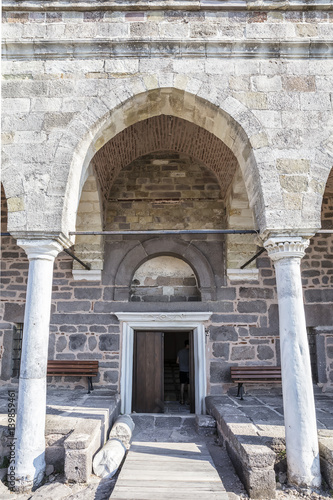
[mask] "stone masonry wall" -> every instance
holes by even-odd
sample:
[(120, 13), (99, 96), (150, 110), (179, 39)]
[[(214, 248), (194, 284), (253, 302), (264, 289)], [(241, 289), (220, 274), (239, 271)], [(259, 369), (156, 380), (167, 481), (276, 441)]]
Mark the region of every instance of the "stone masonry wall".
[(148, 155), (138, 159), (122, 170), (114, 183), (109, 196), (106, 219), (106, 230), (114, 230), (185, 229), (216, 229), (225, 227), (225, 208), (215, 176), (199, 162), (187, 155), (170, 152), (161, 152)]
[[(117, 134), (141, 120), (163, 114), (172, 115), (198, 125), (224, 142), (239, 160), (246, 182), (250, 205), (255, 209), (256, 223), (262, 230), (316, 227), (327, 173), (331, 165), (331, 122), (332, 58), (326, 42), (333, 39), (332, 12), (323, 10), (300, 0), (293, 11), (278, 10), (278, 6), (267, 3), (267, 10), (260, 5), (257, 12), (250, 11), (247, 2), (240, 3), (240, 11), (228, 10), (228, 3), (214, 5), (190, 4), (201, 11), (171, 10), (161, 2), (161, 10), (143, 10), (139, 12), (110, 10), (74, 11), (47, 10), (31, 12), (18, 10), (16, 1), (4, 8), (3, 116), (3, 145), (6, 168), (12, 175), (4, 178), (9, 200), (11, 230), (72, 230), (75, 221), (69, 220), (77, 207), (77, 198), (64, 199), (68, 177), (76, 182), (81, 173), (79, 168), (69, 174), (70, 165), (85, 161), (85, 146), (95, 153)], [(91, 133), (91, 142), (88, 146), (83, 140)], [(39, 172), (37, 178), (30, 172), (35, 166)], [(140, 110), (132, 109), (132, 97)], [(97, 131), (99, 123), (105, 123), (105, 129)], [(68, 215), (63, 209), (68, 201)]]
[[(3, 116), (4, 172), (10, 172), (4, 179), (11, 215), (11, 228), (19, 230), (59, 231), (66, 227), (63, 207), (70, 166), (82, 154), (83, 137), (92, 134), (90, 148), (95, 152), (115, 135), (138, 121), (160, 114), (171, 114), (200, 126), (227, 144), (239, 160), (251, 205), (255, 211), (257, 225), (264, 229), (289, 230), (316, 226), (328, 170), (331, 166), (332, 60), (326, 42), (333, 39), (333, 11), (307, 10), (306, 1), (297, 10), (289, 11), (258, 7), (257, 12), (244, 9), (240, 11), (222, 9), (194, 11), (165, 10), (119, 11), (19, 11), (13, 2), (13, 11), (4, 10)], [(229, 386), (229, 364), (252, 363), (274, 364), (279, 362), (278, 323), (274, 270), (268, 256), (258, 258), (259, 280), (253, 283), (226, 283), (219, 287), (218, 300), (157, 305), (159, 311), (210, 310), (214, 314), (208, 326), (207, 351), (209, 391), (216, 395)], [(118, 323), (113, 313), (120, 310), (147, 311), (154, 309), (154, 304), (112, 300), (109, 283), (72, 281), (70, 257), (62, 254), (56, 258), (50, 334), (50, 356), (62, 359), (88, 358), (100, 360), (99, 384), (118, 391), (121, 341)], [(304, 293), (308, 328), (332, 324), (332, 236), (316, 235), (303, 262)], [(22, 322), (28, 264), (24, 253), (10, 237), (4, 237), (2, 294), (4, 302), (0, 339), (3, 380), (10, 380), (11, 339), (14, 325)], [(327, 197), (325, 224), (329, 223), (332, 204)], [(96, 123), (104, 121), (105, 129), (95, 136)], [(70, 174), (73, 184), (81, 174), (78, 169)], [(331, 351), (327, 348), (326, 365), (332, 366)], [(60, 381), (71, 387), (86, 381)], [(71, 211), (75, 213), (78, 200), (72, 200)], [(133, 95), (138, 109), (132, 107)]]
[(116, 11), (60, 12), (17, 12), (3, 12), (3, 20), (6, 25), (2, 35), (8, 39), (36, 40), (70, 38), (86, 39), (93, 38), (111, 38), (143, 39), (148, 37), (155, 38), (194, 40), (200, 39), (260, 39), (264, 38), (268, 40), (293, 38), (310, 39), (323, 39), (332, 37), (332, 27), (333, 17), (331, 12), (323, 11), (271, 11), (267, 10), (244, 12), (230, 11), (187, 11), (165, 10), (126, 12)]
[(200, 301), (201, 297), (196, 278), (194, 273), (190, 266), (181, 259), (168, 256), (160, 256), (147, 261), (136, 270), (132, 280), (129, 300), (133, 302), (173, 302)]
[[(121, 342), (119, 324), (113, 313), (117, 311), (155, 311), (211, 310), (213, 315), (208, 325), (207, 356), (209, 375), (209, 393), (218, 394), (229, 387), (229, 365), (234, 364), (257, 363), (274, 365), (279, 363), (278, 315), (274, 270), (268, 257), (264, 255), (257, 259), (259, 282), (229, 284), (221, 289), (222, 299), (215, 302), (173, 303), (168, 309), (167, 304), (158, 304), (156, 309), (152, 303), (118, 302), (110, 300), (110, 287), (99, 282), (73, 281), (71, 272), (72, 259), (62, 252), (56, 260), (54, 275), (49, 353), (50, 359), (98, 359), (100, 363), (99, 385), (106, 386), (115, 391), (119, 389), (119, 366)], [(17, 247), (12, 237), (4, 237), (2, 260), (3, 273), (2, 284), (3, 315), (1, 325), (2, 380), (11, 380), (11, 341), (15, 324), (23, 322), (23, 314), (28, 266), (28, 262), (23, 251)], [(332, 324), (332, 284), (327, 282), (326, 276), (332, 277), (332, 259), (326, 259), (326, 250), (332, 253), (333, 241), (332, 235), (318, 236), (313, 241), (304, 261), (303, 274), (307, 322), (309, 327)], [(77, 385), (85, 386), (86, 382), (70, 378), (62, 381), (53, 379), (52, 383), (73, 387)], [(327, 360), (331, 367), (331, 353), (327, 349)], [(320, 273), (315, 276), (307, 276), (313, 270)], [(319, 283), (312, 281), (320, 279)]]

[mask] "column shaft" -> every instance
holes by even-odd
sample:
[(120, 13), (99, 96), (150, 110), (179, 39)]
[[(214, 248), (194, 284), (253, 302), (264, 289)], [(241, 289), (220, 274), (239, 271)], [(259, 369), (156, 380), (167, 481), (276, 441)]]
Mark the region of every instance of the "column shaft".
[(305, 242), (300, 238), (295, 238), (296, 242), (304, 246), (295, 248), (294, 242), (288, 242), (281, 245), (281, 241), (275, 242), (274, 247), (271, 239), (265, 244), (271, 257), (275, 262), (279, 315), (283, 398), (285, 424), (288, 473), (289, 481), (300, 486), (320, 487), (321, 483), (317, 429), (309, 349), (306, 328), (300, 267), (301, 258), (304, 254)]
[(18, 244), (24, 248), (28, 255), (29, 261), (29, 269), (22, 348), (19, 385), (18, 408), (15, 438), (16, 438), (15, 463), (16, 489), (20, 491), (28, 491), (42, 481), (45, 470), (45, 424), (46, 402), (46, 377), (52, 286), (54, 258), (62, 248), (57, 242), (18, 241)]

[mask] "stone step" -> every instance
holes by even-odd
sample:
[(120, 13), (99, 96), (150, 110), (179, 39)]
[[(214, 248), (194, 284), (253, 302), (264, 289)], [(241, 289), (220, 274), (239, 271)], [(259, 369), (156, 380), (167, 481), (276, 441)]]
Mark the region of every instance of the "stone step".
[(194, 414), (179, 415), (157, 414), (150, 414), (137, 413), (133, 414), (130, 414), (136, 426), (140, 429), (145, 430), (145, 429), (153, 431), (154, 429), (158, 430), (181, 429), (196, 428), (196, 420)]

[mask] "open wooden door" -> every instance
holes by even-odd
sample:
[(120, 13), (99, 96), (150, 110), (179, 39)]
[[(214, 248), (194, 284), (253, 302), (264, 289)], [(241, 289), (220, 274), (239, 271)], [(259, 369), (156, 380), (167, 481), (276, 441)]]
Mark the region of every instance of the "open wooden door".
[(189, 334), (189, 346), (190, 354), (189, 358), (190, 362), (189, 372), (190, 390), (189, 398), (190, 406), (190, 413), (195, 413), (195, 382), (194, 355), (194, 351), (193, 332), (192, 330)]
[(134, 354), (133, 377), (133, 386), (132, 409), (138, 413), (164, 413), (164, 344), (163, 333), (154, 331), (148, 332), (140, 331), (136, 331), (134, 337)]

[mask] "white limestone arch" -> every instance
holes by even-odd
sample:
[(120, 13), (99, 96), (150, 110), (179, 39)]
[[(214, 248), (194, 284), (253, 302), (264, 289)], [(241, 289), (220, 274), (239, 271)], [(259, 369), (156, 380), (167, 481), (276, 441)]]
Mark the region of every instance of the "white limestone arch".
[[(39, 164), (26, 164), (25, 168), (8, 154), (4, 145), (4, 156), (3, 181), (8, 199), (8, 229), (16, 237), (28, 234), (56, 236), (69, 243), (64, 236), (75, 229), (76, 212), (86, 172), (91, 159), (104, 142), (135, 122), (161, 114), (168, 114), (185, 119), (200, 126), (216, 135), (231, 149), (237, 158), (245, 183), (250, 205), (255, 214), (256, 224), (265, 239), (269, 232), (282, 233), (312, 234), (320, 225), (320, 215), (323, 192), (329, 172), (332, 167), (332, 147), (328, 136), (331, 126), (327, 118), (323, 123), (325, 135), (304, 135), (307, 146), (305, 155), (309, 164), (305, 189), (295, 193), (298, 197), (296, 210), (286, 199), (288, 193), (283, 193), (277, 163), (281, 146), (275, 146), (274, 138), (256, 113), (237, 100), (224, 88), (220, 87), (218, 80), (178, 73), (164, 74), (160, 83), (144, 74), (118, 80), (106, 79), (95, 81), (85, 100), (86, 107), (68, 123), (58, 129), (56, 143), (44, 143), (48, 159), (47, 168), (40, 169)], [(302, 151), (288, 146), (282, 150), (283, 158), (299, 159)], [(83, 96), (74, 90), (70, 97), (74, 101)], [(35, 168), (39, 175), (34, 175)]]
[(126, 128), (141, 120), (164, 114), (181, 118), (196, 124), (218, 137), (230, 148), (238, 160), (244, 179), (251, 208), (254, 209), (258, 226), (263, 229), (266, 225), (265, 214), (265, 191), (261, 181), (262, 176), (259, 170), (270, 169), (270, 163), (258, 165), (256, 158), (256, 151), (261, 150), (267, 143), (266, 133), (259, 121), (249, 109), (234, 98), (226, 94), (216, 86), (197, 83), (198, 89), (187, 91), (176, 86), (164, 88), (155, 88), (147, 90), (140, 78), (136, 77), (121, 88), (115, 86), (110, 93), (99, 98), (99, 113), (97, 117), (95, 108), (93, 113), (89, 108), (71, 123), (62, 137), (60, 151), (69, 150), (74, 150), (70, 158), (70, 168), (66, 188), (62, 221), (65, 232), (74, 230), (77, 204), (91, 159), (104, 144)]

